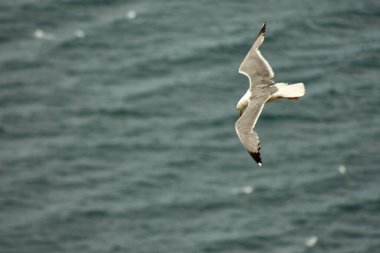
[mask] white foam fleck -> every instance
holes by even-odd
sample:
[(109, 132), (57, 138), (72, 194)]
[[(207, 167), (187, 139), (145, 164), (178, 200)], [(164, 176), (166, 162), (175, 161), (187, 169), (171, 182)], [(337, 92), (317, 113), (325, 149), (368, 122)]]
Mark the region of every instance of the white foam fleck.
[(132, 10), (128, 11), (126, 13), (126, 18), (131, 20), (136, 18), (137, 14), (136, 15), (136, 11)]
[(80, 29), (76, 30), (74, 33), (75, 37), (80, 38), (84, 38), (86, 35), (84, 31)]
[(40, 29), (36, 29), (34, 32), (34, 37), (38, 39), (43, 39), (46, 35), (44, 31)]
[(34, 37), (38, 39), (42, 39), (51, 40), (54, 38), (53, 34), (47, 33), (45, 32), (41, 29), (36, 29), (34, 32)]
[(246, 186), (242, 188), (241, 191), (242, 193), (247, 194), (251, 194), (254, 190), (255, 189), (251, 186)]
[(305, 240), (305, 244), (307, 247), (311, 247), (315, 246), (318, 241), (318, 238), (315, 236), (311, 236), (311, 237)]
[(345, 174), (347, 170), (346, 166), (342, 165), (341, 164), (338, 168), (339, 173), (344, 174)]

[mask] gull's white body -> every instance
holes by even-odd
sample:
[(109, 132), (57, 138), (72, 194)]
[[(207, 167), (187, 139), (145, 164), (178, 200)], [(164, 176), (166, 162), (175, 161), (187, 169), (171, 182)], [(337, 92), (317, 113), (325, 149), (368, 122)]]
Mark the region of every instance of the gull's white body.
[(265, 34), (266, 24), (264, 24), (257, 38), (252, 47), (243, 61), (239, 69), (239, 73), (246, 75), (248, 78), (251, 86), (239, 101), (237, 107), (239, 118), (235, 125), (235, 128), (240, 140), (251, 156), (258, 164), (259, 166), (263, 166), (260, 155), (260, 143), (257, 134), (253, 130), (265, 103), (271, 102), (281, 98), (296, 99), (304, 95), (305, 91), (304, 84), (300, 83), (289, 85), (286, 83), (273, 83), (274, 74), (272, 68), (258, 50), (259, 46), (263, 43)]
[[(304, 84), (300, 83), (289, 85), (285, 83), (277, 83), (273, 85), (279, 90), (272, 94), (271, 97), (265, 103), (269, 103), (277, 100), (283, 98), (296, 99), (301, 96), (303, 96), (305, 91)], [(243, 96), (242, 96), (237, 105), (237, 108), (242, 111), (242, 114), (248, 105), (249, 101), (249, 100), (252, 95), (252, 93), (249, 88)], [(287, 88), (291, 88), (291, 91), (288, 91)], [(289, 95), (286, 93), (290, 92)]]

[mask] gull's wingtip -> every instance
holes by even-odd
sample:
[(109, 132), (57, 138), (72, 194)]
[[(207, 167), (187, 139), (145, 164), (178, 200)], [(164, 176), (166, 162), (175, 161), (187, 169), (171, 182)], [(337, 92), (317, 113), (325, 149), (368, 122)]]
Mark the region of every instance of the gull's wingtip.
[(253, 159), (257, 162), (258, 166), (262, 167), (263, 164), (261, 159), (260, 152), (249, 152), (249, 153)]
[(261, 29), (259, 35), (263, 35), (264, 37), (266, 30), (266, 22), (265, 20), (264, 24), (263, 24)]

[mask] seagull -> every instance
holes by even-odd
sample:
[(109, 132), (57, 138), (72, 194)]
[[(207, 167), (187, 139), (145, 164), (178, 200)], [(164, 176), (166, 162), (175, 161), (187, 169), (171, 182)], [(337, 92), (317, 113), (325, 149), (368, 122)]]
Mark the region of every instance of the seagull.
[(262, 55), (259, 50), (260, 45), (263, 43), (266, 30), (266, 21), (262, 27), (256, 40), (241, 64), (239, 70), (240, 73), (248, 77), (250, 85), (247, 91), (237, 103), (237, 111), (239, 118), (235, 125), (236, 132), (241, 142), (250, 155), (257, 163), (261, 167), (263, 163), (260, 154), (260, 142), (257, 133), (253, 130), (265, 104), (281, 98), (297, 100), (305, 94), (305, 88), (303, 83), (288, 84), (286, 83), (276, 83), (273, 81), (274, 73), (271, 67)]

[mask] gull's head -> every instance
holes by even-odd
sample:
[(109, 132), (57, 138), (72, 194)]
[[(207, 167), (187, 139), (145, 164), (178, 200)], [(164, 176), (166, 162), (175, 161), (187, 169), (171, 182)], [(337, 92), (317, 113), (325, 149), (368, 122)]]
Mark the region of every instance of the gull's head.
[(241, 117), (244, 111), (245, 110), (240, 109), (242, 108), (237, 107), (236, 111), (237, 109), (237, 114), (239, 118)]
[(239, 118), (241, 117), (248, 105), (248, 100), (247, 100), (243, 97), (244, 98), (240, 99), (236, 107), (237, 113)]
[(249, 99), (251, 94), (250, 90), (248, 89), (246, 93), (244, 95), (238, 102), (236, 107), (237, 109), (237, 113), (239, 118), (240, 118), (246, 109), (249, 103)]

